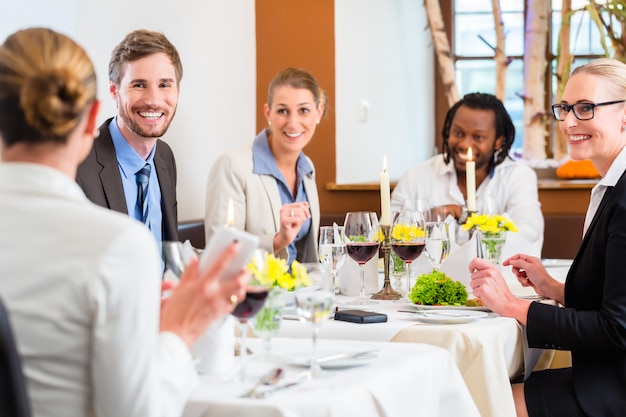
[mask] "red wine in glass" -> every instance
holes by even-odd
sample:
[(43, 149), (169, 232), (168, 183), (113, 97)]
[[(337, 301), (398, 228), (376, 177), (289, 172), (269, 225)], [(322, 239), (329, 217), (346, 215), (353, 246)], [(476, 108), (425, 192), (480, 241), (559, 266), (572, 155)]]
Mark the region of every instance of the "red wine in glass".
[(231, 314), (237, 318), (241, 322), (246, 322), (257, 314), (263, 306), (269, 293), (269, 289), (264, 287), (249, 287), (246, 292), (246, 298), (236, 306), (234, 310)]
[(410, 263), (420, 256), (423, 251), (425, 247), (425, 242), (398, 242), (393, 242), (391, 246), (395, 253), (398, 257), (406, 262)]
[(346, 245), (348, 254), (350, 258), (357, 262), (358, 264), (362, 265), (366, 263), (378, 252), (379, 246), (379, 242), (357, 242), (353, 243), (349, 243)]

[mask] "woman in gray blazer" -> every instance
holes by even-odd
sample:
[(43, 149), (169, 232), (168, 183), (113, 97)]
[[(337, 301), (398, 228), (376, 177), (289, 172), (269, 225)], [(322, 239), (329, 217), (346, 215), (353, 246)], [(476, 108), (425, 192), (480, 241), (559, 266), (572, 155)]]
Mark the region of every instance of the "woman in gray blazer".
[(269, 126), (258, 134), (253, 143), (233, 150), (219, 157), (209, 173), (206, 197), (205, 229), (207, 242), (217, 227), (226, 223), (229, 201), (232, 201), (234, 210), (233, 226), (261, 237), (261, 248), (289, 261), (318, 262), (317, 246), (320, 212), (313, 162), (303, 153), (304, 147), (311, 141), (317, 127), (326, 110), (327, 97), (313, 76), (303, 69), (288, 68), (279, 72), (269, 84), (268, 99), (263, 111)]

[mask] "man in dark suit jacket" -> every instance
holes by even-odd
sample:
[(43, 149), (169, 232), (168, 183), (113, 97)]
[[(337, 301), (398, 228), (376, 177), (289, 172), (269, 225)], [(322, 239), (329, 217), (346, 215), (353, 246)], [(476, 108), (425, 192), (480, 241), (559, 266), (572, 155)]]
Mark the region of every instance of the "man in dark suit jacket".
[[(175, 159), (170, 147), (160, 139), (166, 132), (175, 114), (179, 95), (179, 85), (182, 78), (182, 64), (176, 48), (162, 33), (143, 30), (137, 30), (127, 35), (113, 51), (109, 65), (109, 91), (117, 105), (119, 115), (106, 121), (99, 129), (99, 134), (89, 155), (78, 168), (77, 181), (89, 199), (97, 204), (129, 215), (147, 224), (159, 242), (165, 240), (178, 240), (177, 226), (176, 171)], [(148, 175), (149, 179), (146, 199), (150, 221), (142, 211), (141, 187), (135, 178), (144, 165), (149, 168)]]
[[(117, 159), (108, 125), (115, 119), (111, 118), (99, 127), (100, 134), (87, 158), (78, 168), (77, 181), (89, 199), (96, 204), (119, 212), (128, 214), (127, 206)], [(172, 151), (168, 144), (161, 140), (157, 140), (154, 161), (161, 192), (162, 230), (162, 241), (178, 240), (177, 225), (177, 210), (176, 187), (177, 175), (175, 159)]]

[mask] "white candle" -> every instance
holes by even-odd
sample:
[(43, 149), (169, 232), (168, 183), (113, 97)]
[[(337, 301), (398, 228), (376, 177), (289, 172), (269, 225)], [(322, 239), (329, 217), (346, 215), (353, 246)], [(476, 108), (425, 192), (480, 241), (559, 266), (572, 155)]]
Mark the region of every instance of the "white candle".
[(383, 161), (383, 170), (380, 174), (380, 183), (381, 205), (381, 214), (380, 225), (391, 225), (391, 218), (390, 195), (390, 188), (389, 175), (387, 171), (387, 159), (385, 154)]
[(467, 210), (471, 212), (476, 210), (476, 188), (475, 165), (475, 161), (473, 161), (472, 149), (468, 148), (467, 154), (466, 171), (466, 180), (467, 202)]
[(235, 226), (234, 225), (234, 207), (232, 198), (230, 198), (228, 202), (227, 215), (227, 221), (226, 226), (231, 227)]

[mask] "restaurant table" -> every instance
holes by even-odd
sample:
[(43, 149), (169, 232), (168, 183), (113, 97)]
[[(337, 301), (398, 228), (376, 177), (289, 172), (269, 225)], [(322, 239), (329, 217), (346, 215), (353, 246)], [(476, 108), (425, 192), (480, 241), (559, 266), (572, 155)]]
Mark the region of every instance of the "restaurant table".
[[(345, 304), (355, 296), (337, 295), (336, 302), (342, 309), (353, 308), (384, 313), (388, 315), (388, 322), (361, 324), (330, 320), (322, 325), (320, 334), (321, 338), (375, 341), (409, 342), (426, 343), (440, 347), (449, 351), (458, 367), (480, 412), (483, 417), (512, 417), (516, 416), (510, 381), (522, 374), (528, 375), (534, 370), (546, 369), (550, 366), (554, 357), (554, 350), (532, 349), (528, 347), (523, 328), (515, 319), (502, 317), (490, 312), (487, 317), (462, 324), (424, 324), (419, 322), (416, 314), (398, 312), (406, 308), (410, 305), (393, 301), (377, 300), (378, 304), (362, 306), (350, 306)], [(285, 337), (310, 337), (310, 326), (296, 320), (283, 320), (279, 335)], [(547, 260), (546, 265), (549, 272), (558, 280), (564, 281), (571, 260)], [(514, 294), (525, 296), (536, 295), (531, 288), (523, 288), (515, 281), (507, 280)], [(294, 319), (294, 315), (286, 315), (287, 319)]]
[[(446, 349), (451, 355), (459, 369), (480, 412), (482, 417), (500, 417), (515, 416), (515, 409), (509, 380), (523, 373), (524, 365), (524, 348), (522, 331), (516, 320), (497, 316), (490, 312), (487, 317), (462, 324), (424, 324), (418, 321), (418, 315), (413, 313), (403, 313), (396, 310), (408, 309), (409, 305), (392, 301), (377, 300), (379, 304), (363, 306), (348, 306), (369, 311), (381, 312), (388, 315), (388, 322), (360, 324), (333, 320), (329, 320), (321, 325), (320, 339), (347, 339), (352, 340), (426, 343)], [(311, 334), (310, 324), (291, 319), (292, 315), (287, 315), (281, 325), (279, 336), (286, 337), (308, 338)], [(355, 297), (337, 296), (337, 301), (341, 308), (347, 308), (345, 302)]]
[[(305, 366), (312, 350), (311, 338), (279, 338), (273, 338), (271, 355), (265, 356), (262, 352), (260, 339), (251, 339), (249, 345), (255, 353), (249, 359), (247, 369), (252, 382), (236, 383), (228, 375), (214, 376), (202, 375), (200, 387), (196, 390), (187, 404), (183, 417), (239, 417), (243, 416), (266, 417), (342, 417), (346, 416), (373, 417), (435, 416), (446, 417), (451, 416), (478, 417), (480, 414), (451, 356), (446, 350), (425, 344), (410, 344), (322, 339), (318, 341), (317, 357), (338, 353), (372, 351), (370, 355), (354, 361), (344, 361), (326, 362), (331, 369), (323, 369), (325, 374), (316, 379), (304, 379)], [(260, 376), (274, 366), (280, 366), (288, 373), (279, 385), (298, 381), (296, 385), (277, 391), (266, 398), (240, 398)], [(264, 391), (273, 387), (262, 387)]]

